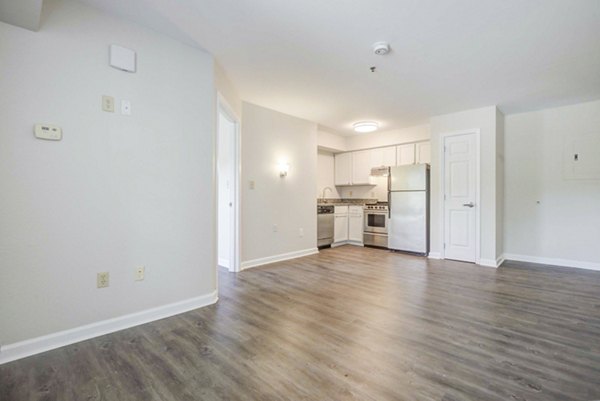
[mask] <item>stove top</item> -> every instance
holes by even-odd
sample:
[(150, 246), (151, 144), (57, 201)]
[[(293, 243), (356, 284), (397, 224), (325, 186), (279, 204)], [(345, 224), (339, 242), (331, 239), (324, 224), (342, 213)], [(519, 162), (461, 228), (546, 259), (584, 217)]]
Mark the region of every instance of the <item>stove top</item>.
[(388, 205), (386, 204), (376, 204), (372, 205), (365, 205), (365, 210), (376, 210), (387, 211), (388, 209)]

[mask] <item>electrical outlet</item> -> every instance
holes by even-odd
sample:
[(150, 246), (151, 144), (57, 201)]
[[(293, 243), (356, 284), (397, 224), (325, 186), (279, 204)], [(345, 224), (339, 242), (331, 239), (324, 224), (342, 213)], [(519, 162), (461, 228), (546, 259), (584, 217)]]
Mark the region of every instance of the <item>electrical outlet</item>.
[(101, 273), (97, 273), (97, 288), (105, 288), (109, 286), (109, 272), (99, 272)]
[(102, 98), (102, 110), (108, 112), (114, 112), (114, 98), (111, 96), (103, 95)]
[(249, 188), (250, 190), (254, 190), (255, 188), (255, 182), (254, 180), (250, 180), (249, 183)]
[(135, 281), (143, 281), (144, 279), (145, 272), (145, 268), (144, 266), (140, 266), (136, 268), (135, 273)]
[(302, 237), (304, 236), (304, 232), (303, 228), (299, 228), (299, 236)]
[(349, 196), (352, 196), (353, 195), (353, 191), (349, 191)]

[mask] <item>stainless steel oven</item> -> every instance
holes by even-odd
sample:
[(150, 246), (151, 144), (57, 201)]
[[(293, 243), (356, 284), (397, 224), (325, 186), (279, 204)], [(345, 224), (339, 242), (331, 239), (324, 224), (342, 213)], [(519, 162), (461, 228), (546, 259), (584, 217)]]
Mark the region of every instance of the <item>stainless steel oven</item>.
[(377, 204), (379, 205), (366, 205), (364, 211), (364, 224), (363, 241), (365, 245), (377, 246), (387, 248), (388, 246), (388, 226), (389, 222), (388, 209), (387, 205)]
[(385, 210), (375, 210), (365, 209), (364, 216), (364, 232), (384, 234), (388, 234), (388, 212), (386, 206)]

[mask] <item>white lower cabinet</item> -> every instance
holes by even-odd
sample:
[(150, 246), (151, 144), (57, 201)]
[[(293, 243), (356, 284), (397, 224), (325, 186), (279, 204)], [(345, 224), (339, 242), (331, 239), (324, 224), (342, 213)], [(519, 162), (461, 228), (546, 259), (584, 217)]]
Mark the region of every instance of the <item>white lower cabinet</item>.
[(363, 208), (360, 206), (349, 206), (348, 231), (348, 240), (356, 243), (363, 244)]
[(334, 241), (333, 246), (349, 243), (357, 245), (363, 245), (363, 210), (362, 206), (336, 206), (334, 213)]
[(334, 216), (334, 244), (339, 243), (345, 243), (348, 239), (348, 206), (336, 206)]

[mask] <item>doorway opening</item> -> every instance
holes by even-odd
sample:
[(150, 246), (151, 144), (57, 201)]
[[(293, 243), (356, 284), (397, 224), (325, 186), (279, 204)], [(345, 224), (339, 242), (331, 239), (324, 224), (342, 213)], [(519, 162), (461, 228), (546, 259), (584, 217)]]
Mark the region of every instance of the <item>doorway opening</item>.
[(479, 264), (480, 260), (480, 137), (478, 129), (448, 133), (441, 136), (440, 162), (441, 169), (440, 192), (442, 196), (440, 209), (441, 221), (441, 231), (443, 240), (441, 254), (441, 259), (451, 259)]
[(217, 167), (217, 244), (218, 266), (225, 268), (232, 272), (239, 272), (239, 257), (239, 170), (240, 166), (239, 159), (239, 121), (223, 97), (219, 93), (218, 99), (217, 134)]

